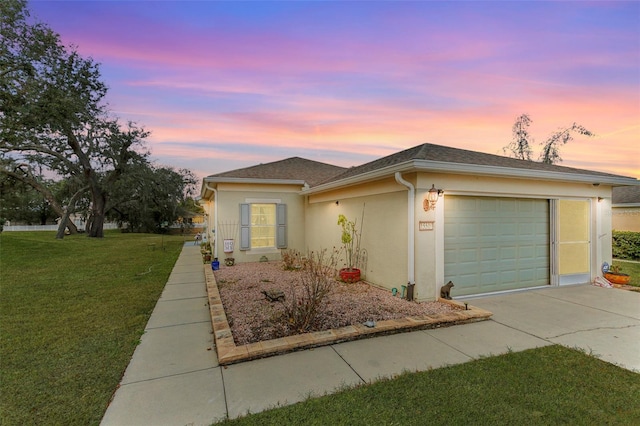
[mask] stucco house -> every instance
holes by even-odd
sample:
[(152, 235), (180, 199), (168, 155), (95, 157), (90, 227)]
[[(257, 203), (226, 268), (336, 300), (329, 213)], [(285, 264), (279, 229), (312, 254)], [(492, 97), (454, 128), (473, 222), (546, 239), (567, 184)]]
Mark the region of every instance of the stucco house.
[(626, 186), (622, 187), (614, 187), (612, 194), (612, 229), (619, 231), (627, 231), (640, 232), (640, 186)]
[[(367, 252), (366, 264), (362, 265), (364, 279), (373, 284), (388, 289), (411, 285), (416, 300), (437, 300), (441, 286), (450, 281), (454, 282), (453, 296), (466, 296), (554, 285), (564, 285), (591, 282), (599, 272), (602, 261), (611, 262), (611, 200), (613, 187), (640, 184), (635, 178), (522, 160), (430, 144), (423, 144), (356, 167), (344, 168), (296, 157), (208, 176), (203, 181), (201, 197), (208, 214), (208, 229), (214, 230), (215, 255), (220, 258), (231, 256), (238, 262), (258, 261), (264, 255), (270, 260), (280, 259), (280, 250), (287, 248), (301, 251), (327, 249), (340, 245), (340, 228), (337, 224), (338, 215), (343, 214), (362, 225), (361, 245)], [(225, 252), (222, 239), (233, 240), (232, 254)], [(435, 204), (428, 201), (430, 189)]]

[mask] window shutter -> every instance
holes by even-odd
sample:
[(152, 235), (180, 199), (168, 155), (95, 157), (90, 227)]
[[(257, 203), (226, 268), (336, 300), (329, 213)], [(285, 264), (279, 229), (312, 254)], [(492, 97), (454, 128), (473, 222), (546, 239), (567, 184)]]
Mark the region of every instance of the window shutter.
[(251, 211), (250, 204), (240, 204), (240, 250), (249, 250), (251, 247), (250, 223)]
[(276, 222), (277, 226), (276, 241), (276, 247), (279, 249), (283, 249), (287, 248), (287, 233), (286, 224), (287, 220), (286, 215), (286, 204), (276, 204)]

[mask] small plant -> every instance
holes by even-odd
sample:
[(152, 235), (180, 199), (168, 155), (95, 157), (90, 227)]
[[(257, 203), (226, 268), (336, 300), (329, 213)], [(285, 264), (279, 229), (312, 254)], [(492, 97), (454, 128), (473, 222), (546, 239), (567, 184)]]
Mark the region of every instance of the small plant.
[(298, 270), (302, 269), (303, 265), (303, 257), (300, 252), (294, 249), (289, 249), (285, 250), (282, 250), (281, 255), (283, 263), (283, 268), (286, 270)]
[(609, 273), (610, 273), (618, 275), (622, 274), (622, 268), (618, 265), (611, 265), (610, 268)]
[(360, 234), (358, 230), (356, 221), (349, 221), (343, 214), (339, 214), (337, 224), (342, 227), (341, 241), (345, 251), (346, 261), (346, 269), (352, 271), (357, 265), (360, 252)]
[(295, 333), (303, 333), (309, 331), (313, 326), (318, 316), (325, 308), (324, 300), (331, 290), (337, 261), (335, 256), (326, 257), (326, 249), (317, 253), (311, 252), (301, 275), (302, 287), (302, 293), (297, 295), (293, 287), (286, 302), (281, 302), (283, 305), (283, 318), (286, 322), (288, 328)]

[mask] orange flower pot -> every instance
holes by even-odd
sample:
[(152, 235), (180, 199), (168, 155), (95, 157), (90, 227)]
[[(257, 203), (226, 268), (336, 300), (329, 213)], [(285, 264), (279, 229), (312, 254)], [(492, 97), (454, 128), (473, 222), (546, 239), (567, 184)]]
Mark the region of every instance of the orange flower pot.
[(626, 274), (605, 273), (605, 278), (610, 282), (614, 284), (619, 284), (624, 285), (628, 284), (630, 280), (630, 276)]

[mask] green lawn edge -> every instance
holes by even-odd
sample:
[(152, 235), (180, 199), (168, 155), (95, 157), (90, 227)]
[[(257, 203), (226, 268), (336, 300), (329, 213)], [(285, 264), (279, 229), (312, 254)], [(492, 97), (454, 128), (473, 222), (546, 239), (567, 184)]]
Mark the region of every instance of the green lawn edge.
[(548, 425), (555, 424), (590, 425), (640, 425), (640, 375), (605, 362), (578, 350), (552, 345), (545, 347), (480, 359), (466, 363), (418, 373), (405, 373), (399, 376), (316, 398), (311, 398), (299, 403), (219, 423), (223, 425), (474, 425)]

